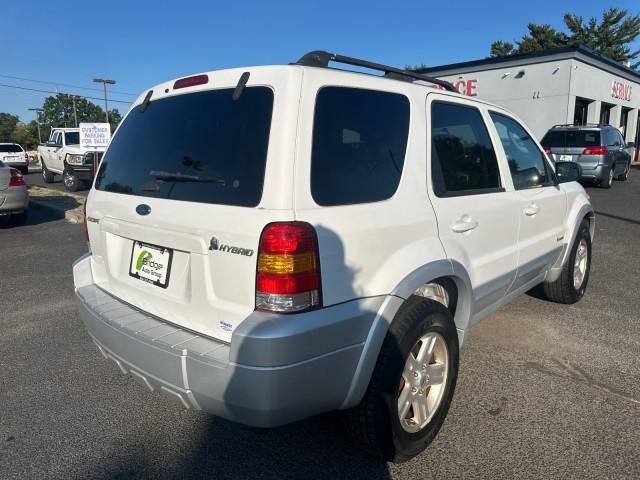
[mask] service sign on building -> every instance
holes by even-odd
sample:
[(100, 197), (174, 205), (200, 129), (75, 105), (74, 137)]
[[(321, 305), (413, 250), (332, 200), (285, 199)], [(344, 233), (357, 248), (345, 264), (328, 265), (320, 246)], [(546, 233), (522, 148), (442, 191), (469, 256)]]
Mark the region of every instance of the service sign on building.
[(110, 124), (106, 123), (79, 123), (80, 135), (80, 143), (81, 147), (91, 149), (103, 149), (107, 147), (111, 138), (111, 133)]

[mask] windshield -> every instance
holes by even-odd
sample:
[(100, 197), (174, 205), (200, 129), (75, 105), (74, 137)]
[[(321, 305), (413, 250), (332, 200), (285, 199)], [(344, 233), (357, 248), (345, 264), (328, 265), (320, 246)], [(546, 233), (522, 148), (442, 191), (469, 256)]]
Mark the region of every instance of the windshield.
[(232, 97), (234, 88), (185, 94), (150, 102), (144, 113), (137, 107), (129, 113), (113, 139), (104, 157), (96, 179), (97, 190), (144, 196), (197, 202), (244, 206), (257, 206), (261, 200), (273, 104), (273, 92), (268, 87), (247, 87), (236, 101)]
[(66, 131), (65, 136), (66, 145), (80, 145), (79, 132), (67, 132)]
[(600, 132), (595, 130), (550, 130), (542, 139), (541, 144), (545, 147), (577, 147), (600, 146)]
[(0, 152), (5, 153), (19, 153), (23, 152), (23, 150), (19, 145), (15, 144), (8, 144), (6, 145), (0, 145)]

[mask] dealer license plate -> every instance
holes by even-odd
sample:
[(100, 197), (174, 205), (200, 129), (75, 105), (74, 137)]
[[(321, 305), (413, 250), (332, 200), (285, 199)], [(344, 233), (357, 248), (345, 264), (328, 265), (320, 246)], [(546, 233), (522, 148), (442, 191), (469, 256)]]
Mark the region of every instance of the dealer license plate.
[(137, 241), (134, 241), (132, 251), (130, 266), (130, 276), (163, 288), (167, 287), (169, 281), (173, 250), (166, 248)]

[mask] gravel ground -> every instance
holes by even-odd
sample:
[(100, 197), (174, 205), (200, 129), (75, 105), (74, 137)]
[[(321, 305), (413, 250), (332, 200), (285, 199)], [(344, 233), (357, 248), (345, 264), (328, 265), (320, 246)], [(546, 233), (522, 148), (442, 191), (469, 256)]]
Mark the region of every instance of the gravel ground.
[(635, 168), (628, 182), (616, 182), (611, 190), (588, 188), (597, 213), (592, 274), (586, 297), (574, 306), (560, 306), (540, 299), (538, 291), (531, 292), (475, 327), (463, 352), (456, 396), (441, 433), (426, 452), (408, 463), (393, 465), (375, 461), (350, 448), (333, 416), (325, 415), (267, 432), (252, 430), (199, 412), (185, 411), (156, 394), (151, 394), (100, 356), (87, 335), (74, 307), (70, 263), (86, 250), (81, 227), (34, 212), (25, 227), (0, 226), (0, 353), (0, 473), (1, 478), (332, 478), (564, 478), (640, 478), (640, 282), (637, 275), (640, 270), (640, 171)]

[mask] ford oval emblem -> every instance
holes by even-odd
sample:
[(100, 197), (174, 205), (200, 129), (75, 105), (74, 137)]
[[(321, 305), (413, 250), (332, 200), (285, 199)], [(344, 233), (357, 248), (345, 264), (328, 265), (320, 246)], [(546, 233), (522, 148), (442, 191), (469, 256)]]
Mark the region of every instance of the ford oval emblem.
[(136, 212), (140, 215), (147, 215), (151, 212), (151, 208), (149, 205), (143, 204), (141, 204), (136, 207)]

